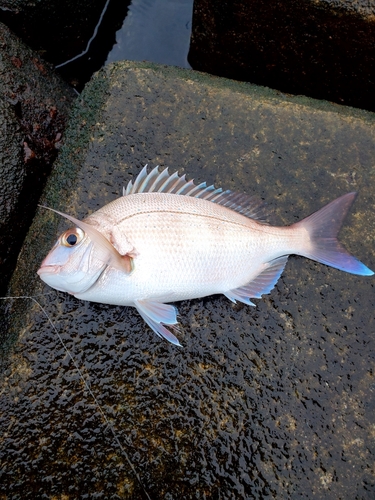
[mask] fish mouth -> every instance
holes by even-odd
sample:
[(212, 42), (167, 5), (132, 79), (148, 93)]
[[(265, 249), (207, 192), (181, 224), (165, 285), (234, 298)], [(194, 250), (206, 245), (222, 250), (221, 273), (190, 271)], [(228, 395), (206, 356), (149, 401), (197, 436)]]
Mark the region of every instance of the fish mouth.
[(41, 265), (41, 267), (37, 270), (37, 274), (40, 276), (44, 274), (45, 275), (47, 275), (56, 274), (60, 272), (62, 266), (60, 265)]

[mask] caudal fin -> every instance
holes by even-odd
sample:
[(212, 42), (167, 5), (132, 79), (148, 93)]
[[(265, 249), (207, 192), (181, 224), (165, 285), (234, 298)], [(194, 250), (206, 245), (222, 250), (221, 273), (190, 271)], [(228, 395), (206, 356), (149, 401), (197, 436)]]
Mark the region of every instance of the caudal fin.
[(310, 238), (310, 246), (309, 250), (303, 252), (303, 255), (311, 259), (349, 273), (366, 276), (374, 275), (373, 271), (347, 252), (337, 239), (337, 235), (350, 208), (356, 197), (357, 193), (353, 192), (342, 196), (327, 205), (318, 211), (294, 225), (294, 227), (302, 227), (308, 231)]

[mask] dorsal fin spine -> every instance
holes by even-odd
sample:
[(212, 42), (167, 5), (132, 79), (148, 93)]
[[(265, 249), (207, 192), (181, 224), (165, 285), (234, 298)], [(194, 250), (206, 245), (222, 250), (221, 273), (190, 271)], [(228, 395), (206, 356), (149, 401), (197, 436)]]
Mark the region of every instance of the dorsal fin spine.
[(150, 187), (150, 192), (160, 192), (160, 189), (165, 182), (165, 180), (169, 178), (168, 168), (165, 168), (160, 174), (155, 176), (155, 179)]
[[(131, 191), (133, 192), (131, 193), (139, 192), (139, 189), (142, 184), (143, 181), (146, 175), (147, 178), (147, 163), (143, 169), (142, 169), (140, 173), (135, 180)], [(151, 174), (153, 172), (152, 170)]]
[(132, 181), (129, 181), (129, 182), (126, 188), (123, 188), (123, 196), (126, 196), (130, 194), (131, 192), (132, 187), (133, 185)]
[(173, 192), (172, 188), (175, 180), (178, 176), (178, 172), (175, 172), (175, 173), (169, 176), (159, 189), (159, 192)]
[(146, 176), (139, 185), (137, 191), (138, 192), (147, 192), (147, 188), (148, 180)]
[(186, 176), (185, 174), (180, 177), (178, 175), (177, 178), (172, 187), (171, 188), (174, 194), (178, 194), (179, 190), (185, 187), (187, 181), (186, 180)]
[(176, 194), (185, 195), (190, 195), (190, 194), (192, 187), (195, 187), (193, 180), (190, 180), (176, 192)]
[(212, 186), (207, 186), (206, 182), (205, 181), (197, 186), (197, 194), (194, 194), (194, 197), (200, 198), (205, 196), (209, 192), (212, 190)]

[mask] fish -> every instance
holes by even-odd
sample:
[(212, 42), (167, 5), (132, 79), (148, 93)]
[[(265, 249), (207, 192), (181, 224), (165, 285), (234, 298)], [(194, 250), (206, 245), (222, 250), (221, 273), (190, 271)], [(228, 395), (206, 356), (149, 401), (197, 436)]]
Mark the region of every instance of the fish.
[(149, 172), (146, 165), (134, 181), (130, 181), (121, 196), (82, 220), (48, 207), (44, 207), (68, 219), (74, 226), (63, 232), (41, 264), (37, 273), (46, 284), (59, 291), (67, 292), (79, 299), (100, 303), (135, 307), (142, 318), (156, 334), (176, 345), (181, 345), (174, 333), (178, 334), (177, 308), (169, 303), (223, 293), (230, 301), (255, 306), (251, 300), (271, 292), (281, 275), (290, 254), (299, 255), (352, 274), (370, 277), (374, 272), (346, 251), (336, 237), (357, 194), (353, 192), (345, 194), (304, 219), (288, 226), (273, 226), (268, 224), (263, 201), (250, 195), (196, 183), (177, 172), (170, 174), (167, 168), (161, 171), (156, 167)]

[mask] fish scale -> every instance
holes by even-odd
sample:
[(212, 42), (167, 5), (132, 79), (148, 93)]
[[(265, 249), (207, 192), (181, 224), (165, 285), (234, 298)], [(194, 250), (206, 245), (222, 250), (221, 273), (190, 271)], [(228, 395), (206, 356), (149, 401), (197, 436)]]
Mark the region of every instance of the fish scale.
[(80, 299), (110, 304), (133, 306), (156, 333), (179, 346), (179, 340), (164, 326), (177, 324), (175, 307), (166, 303), (222, 293), (234, 302), (239, 301), (252, 305), (251, 299), (270, 292), (279, 278), (290, 254), (298, 254), (354, 274), (369, 276), (374, 273), (346, 251), (338, 241), (337, 236), (346, 214), (355, 199), (356, 193), (348, 193), (305, 219), (286, 227), (276, 227), (265, 224), (262, 205), (257, 199), (244, 194), (221, 190), (203, 183), (198, 186), (177, 173), (169, 175), (167, 168), (160, 173), (157, 167), (148, 174), (146, 166), (133, 183), (129, 183), (122, 196), (80, 221), (69, 215), (59, 213), (77, 225), (62, 234), (38, 271), (41, 278), (52, 287), (72, 294)]

